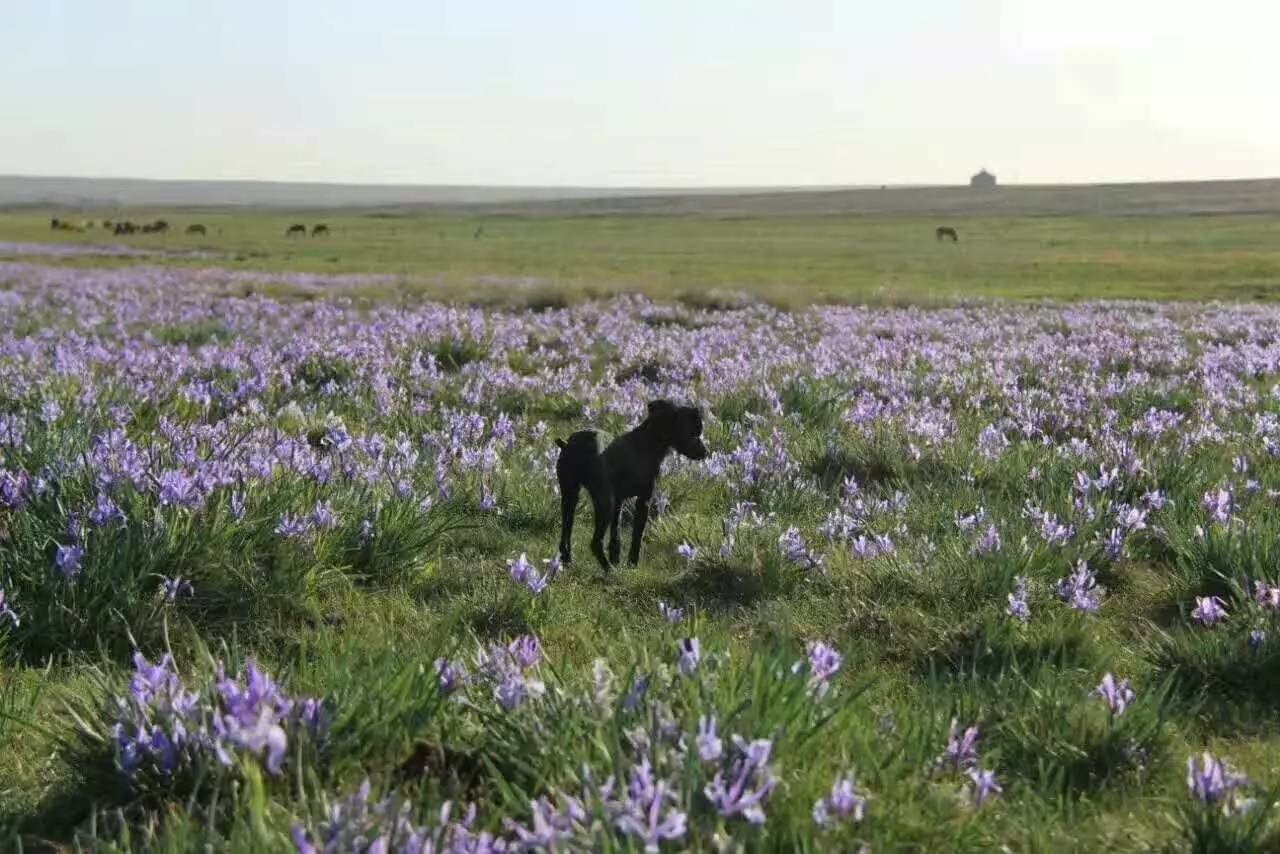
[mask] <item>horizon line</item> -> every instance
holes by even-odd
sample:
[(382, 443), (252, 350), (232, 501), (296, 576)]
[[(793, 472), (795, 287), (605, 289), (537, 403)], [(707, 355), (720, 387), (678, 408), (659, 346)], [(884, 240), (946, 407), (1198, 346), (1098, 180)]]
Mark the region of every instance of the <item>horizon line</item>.
[[(29, 174), (0, 172), (0, 179), (85, 181), (125, 181), (151, 183), (262, 184), (301, 186), (395, 188), (578, 191), (613, 191), (663, 193), (735, 191), (759, 191), (763, 192), (967, 188), (969, 183), (907, 182), (827, 183), (635, 185), (631, 184), (495, 184), (473, 183), (419, 183), (314, 179), (301, 180), (266, 178), (192, 178)], [(996, 185), (1004, 188), (1137, 186), (1150, 185), (1264, 182), (1280, 180), (1280, 175), (1265, 176), (1077, 181), (1067, 180), (1005, 181)]]

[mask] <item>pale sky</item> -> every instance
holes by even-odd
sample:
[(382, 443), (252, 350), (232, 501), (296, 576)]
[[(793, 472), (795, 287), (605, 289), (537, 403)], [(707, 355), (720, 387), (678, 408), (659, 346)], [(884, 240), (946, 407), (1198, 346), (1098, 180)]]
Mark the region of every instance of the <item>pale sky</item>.
[(0, 0), (0, 174), (176, 178), (233, 178), (435, 184), (651, 186), (956, 183), (984, 165), (1007, 182), (1148, 180), (1280, 176), (1280, 5), (1272, 0), (830, 0), (582, 0), (35, 0)]

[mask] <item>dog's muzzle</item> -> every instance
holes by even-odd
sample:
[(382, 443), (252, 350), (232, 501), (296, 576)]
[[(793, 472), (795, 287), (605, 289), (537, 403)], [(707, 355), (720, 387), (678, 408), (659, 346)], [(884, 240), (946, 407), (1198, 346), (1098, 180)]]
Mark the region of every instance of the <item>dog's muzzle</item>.
[(695, 437), (683, 441), (675, 446), (678, 453), (687, 458), (698, 461), (706, 459), (710, 453), (700, 438)]

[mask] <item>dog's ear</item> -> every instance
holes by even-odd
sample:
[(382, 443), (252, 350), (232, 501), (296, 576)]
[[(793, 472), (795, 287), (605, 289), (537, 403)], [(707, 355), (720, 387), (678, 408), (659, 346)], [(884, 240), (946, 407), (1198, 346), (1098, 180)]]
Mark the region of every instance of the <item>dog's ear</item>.
[(647, 412), (650, 417), (654, 417), (671, 414), (676, 411), (676, 407), (670, 402), (664, 399), (659, 399), (648, 402)]

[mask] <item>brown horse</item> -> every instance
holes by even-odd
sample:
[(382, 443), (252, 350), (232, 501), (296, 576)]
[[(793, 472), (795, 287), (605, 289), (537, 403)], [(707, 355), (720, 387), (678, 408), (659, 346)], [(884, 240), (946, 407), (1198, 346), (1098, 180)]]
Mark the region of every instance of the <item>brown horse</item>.
[(306, 236), (307, 232), (307, 227), (303, 224), (294, 224), (289, 226), (285, 233), (286, 237), (291, 237), (295, 235)]
[(944, 239), (949, 237), (953, 243), (958, 243), (958, 233), (953, 227), (941, 226), (936, 229), (935, 233), (937, 241), (943, 241)]
[(186, 232), (189, 235), (206, 235), (207, 233), (206, 227), (202, 224), (192, 224), (187, 227)]
[(329, 235), (329, 229), (326, 224), (320, 223), (322, 224), (317, 224), (312, 228), (311, 235), (313, 237), (321, 235)]

